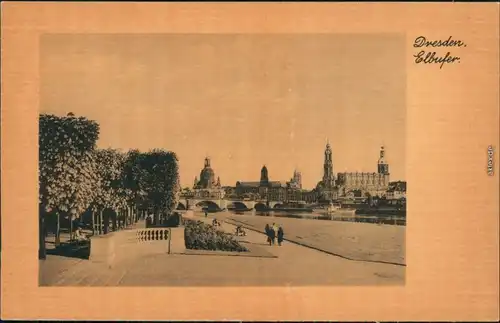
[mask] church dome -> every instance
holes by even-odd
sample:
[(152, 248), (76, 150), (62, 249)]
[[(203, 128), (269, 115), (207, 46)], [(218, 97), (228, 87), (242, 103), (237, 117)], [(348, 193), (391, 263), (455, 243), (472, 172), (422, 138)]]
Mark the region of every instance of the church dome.
[(207, 158), (205, 158), (205, 164), (203, 169), (201, 170), (200, 175), (200, 180), (197, 186), (200, 188), (212, 188), (213, 185), (215, 185), (215, 173), (213, 169), (211, 168), (210, 164), (210, 160), (207, 156)]
[(269, 180), (267, 167), (264, 165), (261, 170), (261, 174), (260, 181), (261, 185), (262, 185), (266, 184)]
[(211, 167), (207, 167), (203, 169), (202, 170), (200, 174), (200, 179), (213, 179), (215, 175), (215, 174), (212, 168)]

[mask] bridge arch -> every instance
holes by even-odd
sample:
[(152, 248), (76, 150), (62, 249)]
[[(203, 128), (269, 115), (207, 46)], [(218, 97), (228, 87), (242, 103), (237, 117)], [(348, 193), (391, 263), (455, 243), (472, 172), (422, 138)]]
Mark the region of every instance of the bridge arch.
[(283, 203), (277, 203), (272, 207), (275, 209), (283, 208), (284, 204), (283, 206)]
[(202, 208), (206, 208), (209, 210), (219, 210), (220, 208), (220, 206), (216, 203), (214, 201), (204, 200), (199, 202), (194, 206)]
[(244, 203), (240, 201), (232, 201), (228, 206), (228, 208), (233, 208), (237, 210), (244, 210), (248, 209), (248, 206)]
[(265, 204), (261, 202), (257, 203), (256, 203), (254, 207), (256, 211), (260, 211), (268, 209), (267, 208), (266, 204)]
[(179, 202), (177, 208), (177, 210), (186, 210), (187, 208), (185, 204), (181, 202)]

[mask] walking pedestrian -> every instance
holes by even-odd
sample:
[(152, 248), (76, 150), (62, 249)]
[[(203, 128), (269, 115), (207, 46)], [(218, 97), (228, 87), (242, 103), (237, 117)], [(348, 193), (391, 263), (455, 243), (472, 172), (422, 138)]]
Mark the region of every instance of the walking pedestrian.
[(270, 234), (271, 244), (273, 245), (275, 244), (275, 240), (277, 231), (274, 222), (270, 229)]
[(271, 239), (270, 228), (269, 224), (266, 224), (265, 228), (265, 232), (267, 239), (267, 244), (268, 242), (270, 246), (271, 244)]
[(278, 229), (277, 237), (278, 241), (278, 245), (281, 246), (282, 243), (284, 238), (284, 232), (282, 226), (280, 225)]

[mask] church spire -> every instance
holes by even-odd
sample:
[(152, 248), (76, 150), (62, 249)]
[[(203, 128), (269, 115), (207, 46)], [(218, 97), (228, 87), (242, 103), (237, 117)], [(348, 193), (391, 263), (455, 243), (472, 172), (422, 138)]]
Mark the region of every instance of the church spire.
[(328, 187), (333, 186), (334, 180), (335, 180), (333, 170), (332, 150), (328, 140), (327, 141), (327, 142), (324, 154), (324, 168), (323, 183)]
[(385, 149), (383, 145), (382, 145), (380, 149), (379, 159), (379, 163), (385, 163), (385, 159), (384, 161), (385, 155)]

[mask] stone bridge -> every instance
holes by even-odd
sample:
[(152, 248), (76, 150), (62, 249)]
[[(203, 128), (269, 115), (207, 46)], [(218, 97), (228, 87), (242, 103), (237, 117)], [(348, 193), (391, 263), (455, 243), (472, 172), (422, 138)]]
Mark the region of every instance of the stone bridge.
[(271, 208), (281, 205), (284, 202), (276, 201), (268, 201), (235, 199), (227, 199), (205, 198), (188, 198), (184, 197), (180, 199), (177, 209), (180, 210), (191, 210), (199, 208), (207, 207), (210, 209), (218, 210), (229, 209), (255, 209), (257, 210), (266, 208), (267, 204)]

